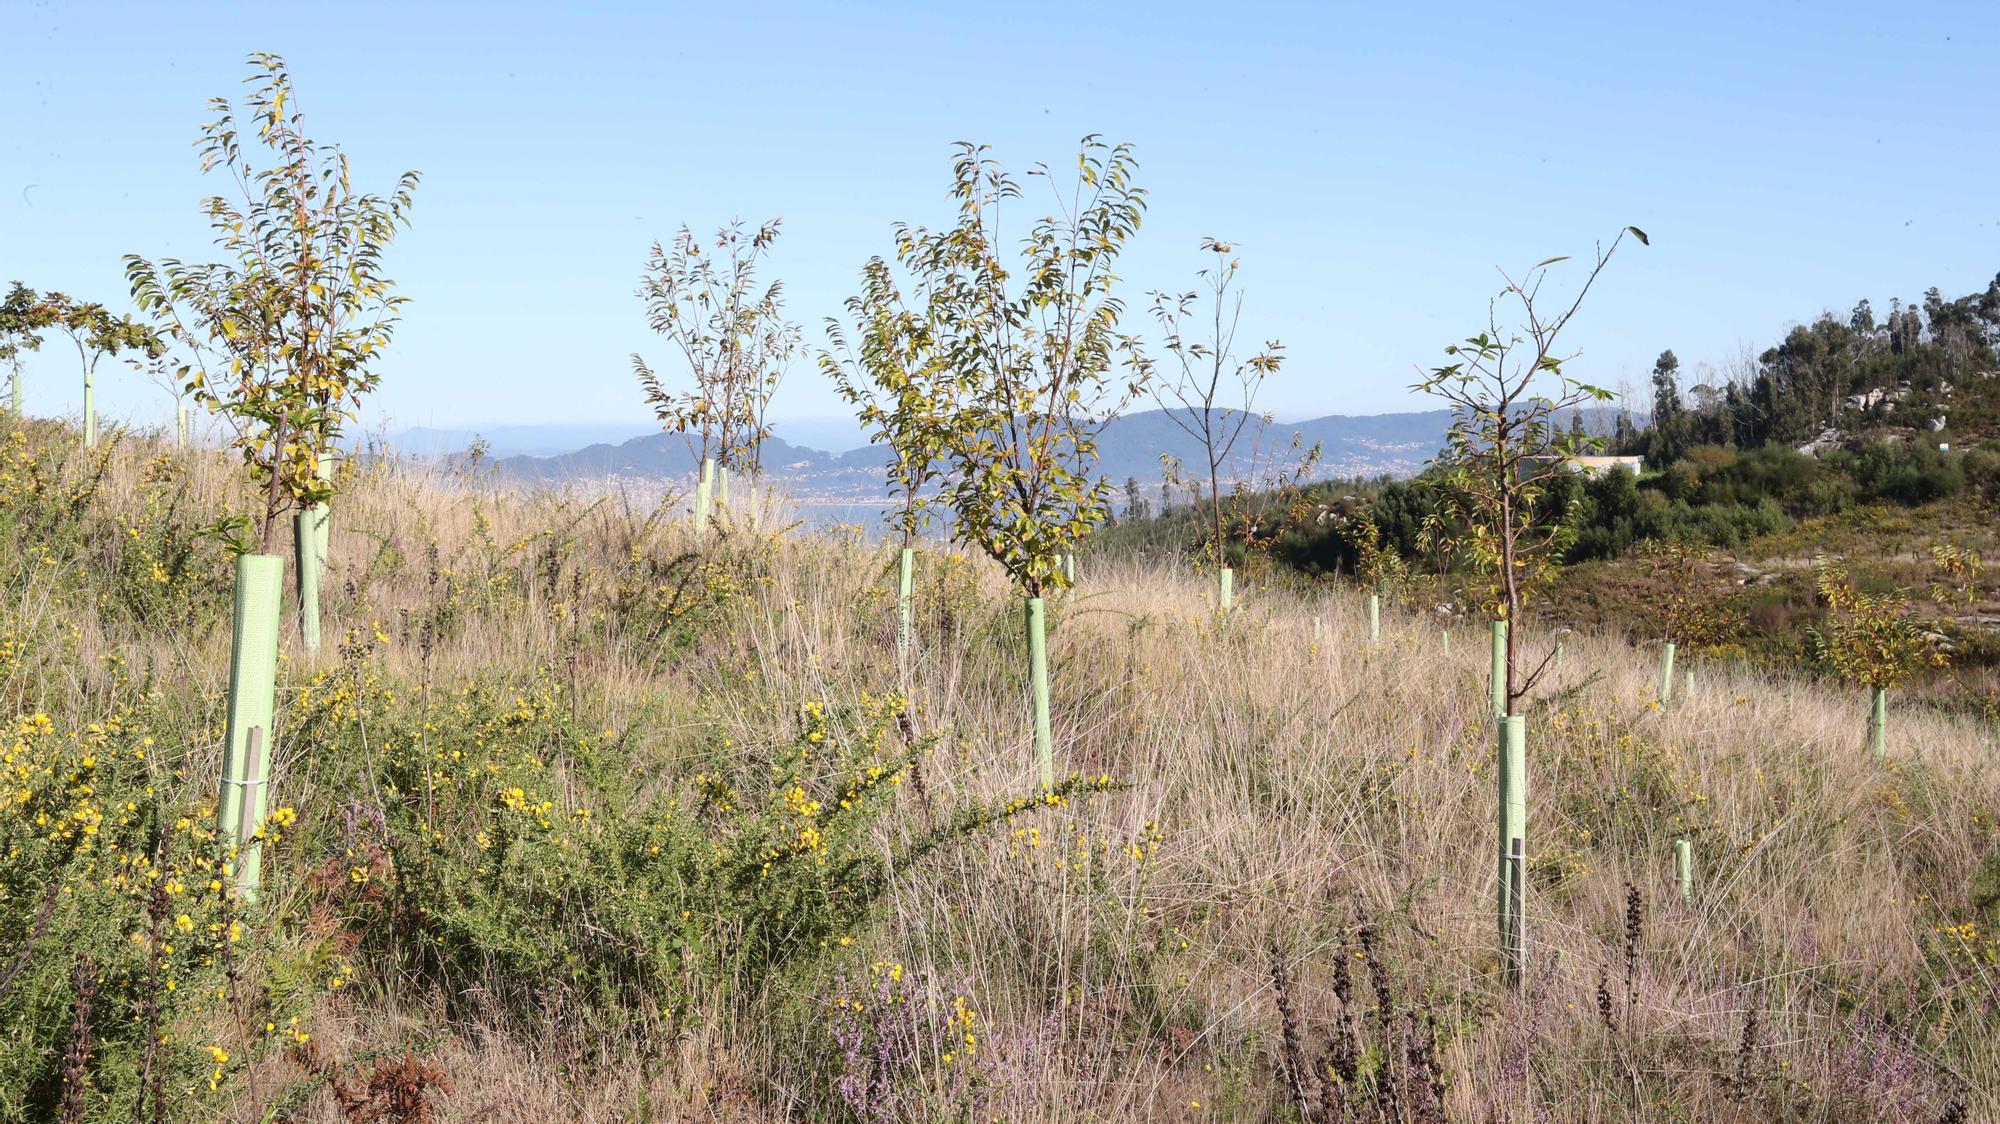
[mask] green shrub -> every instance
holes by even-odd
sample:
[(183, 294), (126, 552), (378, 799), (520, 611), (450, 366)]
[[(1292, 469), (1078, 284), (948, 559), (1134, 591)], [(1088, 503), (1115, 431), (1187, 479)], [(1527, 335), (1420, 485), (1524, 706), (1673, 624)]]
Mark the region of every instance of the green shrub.
[[(213, 831), (213, 808), (169, 801), (155, 784), (172, 765), (157, 759), (156, 741), (130, 711), (119, 710), (80, 729), (62, 730), (46, 713), (21, 716), (0, 756), (0, 846), (9, 858), (0, 868), (0, 1119), (53, 1119), (64, 1089), (64, 1055), (87, 1037), (84, 1105), (91, 1118), (154, 1119), (146, 1104), (170, 1105), (180, 1114), (215, 1116), (237, 1091), (230, 1086), (251, 1057), (303, 1038), (296, 1017), (313, 992), (345, 981), (347, 970), (325, 943), (277, 940), (281, 924), (243, 909)], [(279, 845), (297, 813), (281, 807), (258, 830), (268, 844)]]
[[(333, 911), (354, 919), (365, 947), (436, 991), (457, 1016), (512, 1020), (528, 1034), (555, 1021), (588, 1029), (598, 1042), (730, 1016), (778, 976), (845, 944), (866, 925), (895, 871), (993, 822), (1030, 810), (1041, 798), (966, 807), (928, 819), (925, 829), (898, 828), (905, 780), (931, 747), (901, 738), (902, 700), (865, 695), (850, 706), (804, 702), (791, 740), (776, 746), (737, 746), (716, 732), (684, 759), (701, 772), (665, 777), (606, 732), (577, 729), (559, 685), (547, 675), (525, 685), (494, 679), (470, 683), (422, 710), (375, 677), (365, 651), (351, 649), (348, 661), (301, 692), (301, 727), (311, 731), (314, 758), (330, 769), (376, 756), (374, 783), (319, 781), (345, 791), (380, 791), (381, 804), (347, 808), (338, 838), (322, 835)], [(1056, 805), (1110, 782), (1071, 777), (1045, 798)]]
[(1849, 471), (1867, 495), (1909, 506), (1949, 499), (1964, 491), (1966, 478), (1961, 456), (1943, 452), (1928, 443), (1912, 441), (1899, 443), (1877, 442), (1866, 445), (1853, 457)]
[[(180, 630), (211, 624), (222, 616), (227, 586), (212, 579), (226, 571), (220, 545), (201, 530), (211, 512), (196, 512), (182, 481), (185, 463), (172, 454), (162, 454), (144, 464), (140, 493), (115, 506), (106, 494), (107, 472), (122, 443), (116, 435), (88, 453), (49, 432), (45, 422), (9, 427), (0, 441), (0, 580), (22, 581), (38, 568), (77, 604), (89, 604), (101, 621)], [(102, 576), (86, 585), (85, 574)]]

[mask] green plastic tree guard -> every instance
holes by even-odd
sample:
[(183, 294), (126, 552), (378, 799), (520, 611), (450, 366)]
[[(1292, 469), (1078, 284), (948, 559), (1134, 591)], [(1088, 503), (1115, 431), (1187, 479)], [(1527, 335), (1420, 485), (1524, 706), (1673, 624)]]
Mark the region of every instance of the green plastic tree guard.
[(1045, 606), (1042, 597), (1029, 597), (1025, 604), (1025, 625), (1028, 648), (1034, 728), (1034, 745), (1041, 783), (1046, 788), (1054, 786), (1053, 744), (1050, 711), (1050, 695), (1047, 653)]
[(177, 404), (176, 409), (176, 447), (184, 449), (189, 448), (189, 417), (185, 405)]
[(1663, 645), (1661, 660), (1661, 676), (1657, 700), (1664, 706), (1670, 699), (1672, 694), (1674, 664), (1677, 645), (1670, 641)]
[(1496, 719), (1504, 717), (1508, 714), (1507, 649), (1508, 623), (1504, 620), (1493, 620), (1491, 624), (1491, 656), (1489, 684), (1492, 714)]
[(1233, 607), (1233, 568), (1225, 566), (1219, 570), (1219, 607), (1222, 612), (1226, 613), (1231, 611)]
[(698, 528), (705, 528), (709, 520), (711, 497), (714, 482), (715, 464), (713, 458), (704, 458), (701, 465), (700, 477), (697, 483), (695, 505), (695, 522)]
[(1676, 840), (1675, 847), (1677, 880), (1683, 900), (1691, 902), (1693, 895), (1693, 862), (1691, 841), (1685, 838)]
[[(301, 642), (307, 654), (317, 653), (321, 645), (321, 624), (318, 600), (322, 574), (329, 556), (330, 534), (330, 509), (326, 502), (301, 508), (296, 514), (294, 533), (298, 612)], [(323, 453), (317, 459), (317, 474), (322, 482), (331, 482), (333, 472), (333, 456)]]
[(1370, 593), (1367, 602), (1369, 626), (1371, 642), (1379, 642), (1381, 633), (1380, 628), (1380, 598), (1378, 593)]
[[(324, 502), (314, 507), (315, 517), (313, 522), (314, 542), (319, 566), (323, 571), (330, 558), (330, 531), (331, 521), (330, 502)], [(331, 484), (334, 475), (335, 459), (333, 453), (321, 453), (317, 462), (317, 474), (322, 483)]]
[(83, 412), (83, 442), (86, 449), (95, 448), (97, 443), (97, 421), (94, 404), (94, 376), (86, 370), (84, 381)]
[(898, 615), (897, 638), (899, 667), (908, 667), (913, 630), (914, 550), (905, 546), (900, 552), (898, 563)]
[(1875, 757), (1879, 760), (1886, 758), (1886, 689), (1879, 687), (1871, 687), (1871, 709), (1869, 727), (1870, 746)]
[(284, 568), (281, 556), (249, 554), (237, 557), (229, 686), (222, 772), (218, 802), (218, 827), (224, 843), (238, 848), (234, 869), (246, 899), (254, 899), (260, 876), (260, 850), (254, 832), (263, 819), (272, 754), (279, 620)]
[(1442, 650), (1444, 655), (1449, 656), (1451, 649), (1451, 633), (1449, 627), (1441, 628)]
[(1692, 697), (1695, 687), (1695, 670), (1691, 665), (1684, 669), (1682, 680), (1682, 693), (1684, 697)]
[(717, 467), (715, 499), (717, 508), (726, 514), (730, 504), (730, 471), (726, 463)]
[(11, 408), (14, 415), (18, 418), (23, 414), (24, 405), (22, 379), (20, 372), (15, 370), (11, 377)]
[(1525, 971), (1526, 812), (1525, 717), (1509, 714), (1498, 720), (1498, 860), (1499, 882), (1497, 915), (1503, 976), (1510, 985), (1518, 985)]
[(306, 653), (318, 653), (321, 637), (318, 597), (320, 567), (315, 508), (301, 508), (295, 515), (294, 537), (299, 634)]

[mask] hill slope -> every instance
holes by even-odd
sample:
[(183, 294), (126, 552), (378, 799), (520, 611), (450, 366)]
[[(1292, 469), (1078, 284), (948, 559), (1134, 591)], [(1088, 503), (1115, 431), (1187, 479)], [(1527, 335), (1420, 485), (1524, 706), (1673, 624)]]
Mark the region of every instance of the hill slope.
[[(447, 1119), (1262, 1120), (1392, 1110), (1406, 1119), (1984, 1120), (2000, 1112), (2000, 1050), (1989, 1031), (2000, 989), (2000, 780), (1991, 725), (1899, 701), (1888, 763), (1863, 752), (1865, 699), (1796, 675), (1705, 664), (1692, 694), (1655, 707), (1653, 654), (1597, 634), (1570, 637), (1562, 670), (1531, 710), (1527, 985), (1514, 992), (1496, 974), (1493, 742), (1476, 635), (1392, 610), (1373, 645), (1357, 597), (1320, 586), (1247, 582), (1237, 616), (1217, 619), (1200, 576), (1159, 565), (1085, 560), (1082, 587), (1051, 604), (1060, 791), (1034, 788), (1014, 599), (977, 560), (930, 552), (920, 562), (916, 661), (898, 671), (886, 554), (850, 536), (782, 535), (734, 524), (704, 535), (580, 495), (467, 493), (445, 475), (385, 462), (361, 466), (334, 504), (327, 651), (304, 654), (287, 618), (263, 896), (252, 906), (219, 893), (211, 824), (229, 643), (228, 560), (191, 530), (249, 497), (226, 458), (124, 442), (86, 459), (67, 428), (6, 429), (0, 500), (0, 688), (17, 712), (0, 821), (0, 1115), (51, 1118), (82, 981), (93, 997), (89, 1113), (130, 1120), (148, 1057), (186, 1118), (341, 1120), (335, 1089), (395, 1088)], [(1676, 839), (1693, 845), (1692, 899), (1679, 897), (1672, 856)], [(1555, 637), (1524, 625), (1531, 653)]]

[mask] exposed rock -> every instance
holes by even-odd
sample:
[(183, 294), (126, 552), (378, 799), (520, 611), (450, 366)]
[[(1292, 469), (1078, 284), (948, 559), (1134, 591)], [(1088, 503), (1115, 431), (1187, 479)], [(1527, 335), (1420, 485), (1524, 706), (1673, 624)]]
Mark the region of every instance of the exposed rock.
[(1764, 571), (1740, 561), (1731, 561), (1723, 567), (1734, 579), (1736, 585), (1743, 586), (1763, 585), (1775, 580), (1776, 574)]
[(1851, 410), (1867, 410), (1881, 404), (1899, 402), (1908, 398), (1912, 392), (1911, 384), (1906, 382), (1891, 390), (1880, 387), (1872, 388), (1862, 393), (1851, 395), (1844, 400), (1844, 408)]
[(1937, 416), (1926, 420), (1923, 424), (1925, 429), (1930, 432), (1942, 432), (1946, 427), (1947, 422), (1945, 417), (1941, 416)]
[(1844, 436), (1840, 430), (1833, 428), (1825, 428), (1816, 437), (1796, 447), (1798, 452), (1816, 457), (1822, 452), (1839, 448), (1844, 442)]

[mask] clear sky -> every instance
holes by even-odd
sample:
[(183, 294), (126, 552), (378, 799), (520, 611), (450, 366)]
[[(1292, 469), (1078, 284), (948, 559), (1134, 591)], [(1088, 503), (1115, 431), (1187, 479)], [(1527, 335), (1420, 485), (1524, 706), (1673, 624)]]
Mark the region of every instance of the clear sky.
[[(1500, 265), (1522, 267), (1638, 224), (1654, 244), (1620, 253), (1575, 333), (1585, 378), (1637, 385), (1665, 346), (1690, 367), (1769, 343), (1784, 324), (1871, 299), (1981, 289), (2000, 267), (2000, 5), (1989, 2), (1640, 4), (916, 3), (314, 4), (3, 2), (0, 19), (0, 276), (129, 308), (119, 255), (202, 257), (208, 250), (193, 143), (209, 97), (236, 92), (252, 49), (287, 55), (312, 132), (347, 148), (362, 187), (387, 187), (405, 167), (424, 172), (412, 228), (390, 253), (391, 271), (411, 299), (369, 420), (399, 426), (628, 421), (646, 416), (626, 356), (671, 357), (647, 331), (635, 290), (649, 243), (679, 227), (783, 216), (786, 230), (772, 262), (811, 344), (897, 220), (944, 223), (950, 143), (984, 140), (1012, 167), (1068, 161), (1086, 131), (1134, 143), (1152, 207), (1122, 272), (1136, 314), (1147, 290), (1190, 284), (1204, 234), (1241, 245), (1247, 338), (1282, 338), (1291, 358), (1263, 403), (1286, 416), (1410, 410), (1413, 370), (1480, 325)], [(51, 343), (29, 370), (33, 412), (72, 410), (80, 396), (69, 357)], [(115, 417), (159, 418), (168, 399), (123, 370), (99, 375), (101, 409)], [(808, 361), (800, 362), (772, 410), (777, 417), (834, 416), (841, 408)]]

